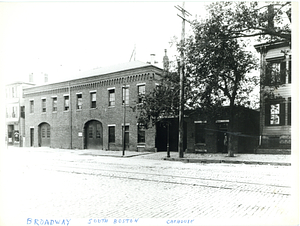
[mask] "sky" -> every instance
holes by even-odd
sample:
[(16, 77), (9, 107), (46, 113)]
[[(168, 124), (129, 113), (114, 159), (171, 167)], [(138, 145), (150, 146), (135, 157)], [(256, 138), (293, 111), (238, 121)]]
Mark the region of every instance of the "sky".
[[(178, 16), (179, 12), (174, 6), (182, 6), (182, 1), (104, 1), (74, 2), (61, 2), (0, 2), (0, 77), (6, 84), (15, 81), (29, 81), (29, 74), (33, 73), (35, 77), (44, 74), (48, 74), (49, 82), (70, 79), (80, 72), (106, 66), (129, 62), (134, 49), (136, 50), (135, 59), (144, 62), (151, 61), (150, 54), (155, 54), (155, 60), (158, 66), (162, 67), (162, 61), (164, 54), (164, 49), (167, 49), (169, 58), (172, 60), (177, 53), (175, 46), (170, 43), (174, 36), (180, 39), (182, 27), (182, 19)], [(197, 1), (185, 1), (185, 9), (192, 14), (188, 19), (204, 18), (206, 14), (205, 7), (209, 2)], [(191, 32), (190, 26), (186, 22), (186, 36)]]

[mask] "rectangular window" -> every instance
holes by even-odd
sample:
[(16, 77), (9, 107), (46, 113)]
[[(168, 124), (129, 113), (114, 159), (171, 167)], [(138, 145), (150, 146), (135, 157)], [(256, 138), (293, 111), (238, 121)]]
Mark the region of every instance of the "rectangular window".
[(270, 100), (265, 102), (265, 125), (285, 125), (285, 105), (284, 100)]
[(77, 109), (82, 109), (82, 94), (77, 94)]
[(115, 143), (115, 126), (110, 126), (108, 127), (108, 131), (109, 135), (108, 133), (108, 140), (109, 138), (108, 142), (111, 143)]
[(271, 104), (270, 107), (270, 125), (279, 125), (280, 123), (280, 104)]
[(272, 85), (285, 84), (286, 82), (286, 62), (271, 62), (273, 63), (268, 63), (266, 67), (266, 76), (265, 81), (266, 85)]
[(145, 126), (141, 125), (138, 125), (138, 143), (145, 143)]
[(139, 85), (138, 88), (138, 103), (142, 103), (144, 95), (145, 95), (145, 85)]
[(124, 105), (124, 101), (126, 105), (129, 105), (129, 87), (122, 87), (122, 105)]
[(109, 91), (108, 89), (109, 101), (109, 106), (115, 106), (115, 90), (114, 89), (110, 89)]
[(16, 107), (12, 107), (12, 118), (16, 118)]
[(90, 95), (91, 108), (96, 108), (96, 92), (91, 92)]
[(68, 111), (69, 109), (70, 104), (69, 97), (70, 96), (64, 96), (64, 111)]
[(29, 106), (30, 110), (29, 108), (30, 112), (30, 113), (34, 113), (34, 101), (32, 100), (30, 100), (30, 108)]
[(56, 112), (57, 110), (57, 97), (53, 97), (52, 100), (52, 106), (53, 112)]
[(195, 143), (205, 143), (205, 126), (207, 126), (203, 123), (195, 123)]
[(42, 112), (46, 112), (46, 99), (42, 99)]

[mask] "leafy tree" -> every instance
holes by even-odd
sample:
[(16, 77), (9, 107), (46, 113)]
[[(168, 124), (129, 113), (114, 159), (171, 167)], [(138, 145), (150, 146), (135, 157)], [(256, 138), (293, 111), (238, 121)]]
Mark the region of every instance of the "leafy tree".
[(209, 18), (210, 23), (218, 23), (219, 20), (222, 20), (222, 24), (225, 34), (229, 38), (252, 37), (259, 37), (260, 41), (264, 40), (271, 41), (282, 40), (287, 41), (291, 41), (291, 2), (254, 2), (250, 1), (248, 2), (242, 1), (244, 2), (218, 2), (210, 4), (208, 8), (210, 19)]
[(147, 128), (155, 125), (159, 122), (165, 125), (169, 122), (166, 119), (170, 117), (178, 117), (179, 101), (179, 77), (178, 73), (174, 72), (165, 72), (163, 75), (159, 85), (154, 89), (152, 91), (148, 92), (142, 96), (142, 103), (138, 107), (138, 123), (142, 124)]
[(247, 43), (232, 37), (229, 33), (222, 17), (223, 13), (219, 13), (218, 20), (214, 18), (203, 23), (193, 23), (194, 34), (188, 38), (183, 48), (185, 49), (186, 75), (192, 87), (194, 87), (191, 100), (189, 102), (190, 107), (195, 108), (199, 107), (203, 109), (212, 117), (217, 114), (220, 107), (225, 105), (229, 105), (230, 112), (229, 117), (230, 122), (228, 128), (228, 155), (233, 156), (236, 151), (237, 145), (237, 140), (235, 134), (235, 122), (234, 118), (236, 113), (234, 110), (236, 105), (245, 105), (249, 104), (248, 94), (253, 90), (258, 81), (256, 76), (247, 76), (251, 71), (257, 67), (257, 61), (251, 53), (245, 50)]

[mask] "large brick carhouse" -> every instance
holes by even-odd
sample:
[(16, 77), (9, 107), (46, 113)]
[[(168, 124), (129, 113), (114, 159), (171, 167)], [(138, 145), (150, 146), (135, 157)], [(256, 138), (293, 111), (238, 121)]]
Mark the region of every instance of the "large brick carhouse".
[[(106, 68), (102, 68), (93, 70), (84, 77), (67, 81), (28, 88), (24, 90), (26, 117), (25, 126), (26, 146), (31, 146), (35, 147), (44, 146), (55, 148), (88, 149), (117, 150), (122, 150), (125, 139), (126, 150), (142, 150), (155, 151), (155, 128), (145, 130), (137, 124), (137, 111), (135, 107), (139, 102), (138, 94), (146, 93), (154, 88), (159, 81), (163, 70), (151, 64), (135, 61)], [(125, 121), (125, 133), (123, 133), (124, 125)]]
[(290, 153), (291, 145), (291, 94), (292, 84), (291, 86), (292, 78), (292, 60), (291, 43), (285, 42), (275, 42), (273, 43), (267, 43), (255, 45), (256, 50), (260, 53), (260, 63), (261, 67), (260, 76), (261, 80), (260, 97), (260, 127), (261, 145), (258, 151), (260, 153)]

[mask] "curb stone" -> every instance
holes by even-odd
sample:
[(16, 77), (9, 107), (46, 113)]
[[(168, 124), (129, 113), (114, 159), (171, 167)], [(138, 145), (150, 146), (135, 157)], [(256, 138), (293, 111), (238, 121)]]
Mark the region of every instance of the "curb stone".
[(291, 163), (275, 162), (270, 162), (252, 161), (245, 161), (227, 160), (221, 160), (203, 159), (190, 159), (170, 158), (164, 157), (163, 160), (170, 161), (181, 161), (187, 163), (221, 163), (238, 164), (248, 164), (265, 165), (274, 165), (287, 166), (291, 166)]

